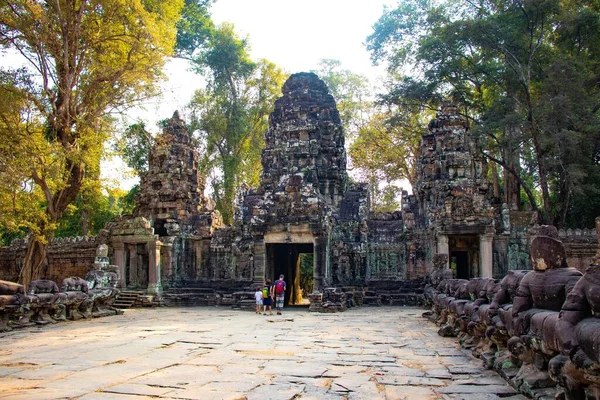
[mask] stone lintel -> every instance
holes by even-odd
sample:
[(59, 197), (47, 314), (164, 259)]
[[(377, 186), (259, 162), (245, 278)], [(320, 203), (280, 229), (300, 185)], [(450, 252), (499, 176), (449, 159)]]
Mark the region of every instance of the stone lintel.
[(270, 227), (271, 232), (267, 232), (264, 236), (264, 243), (314, 243), (314, 235), (311, 230), (309, 224), (301, 224), (299, 225), (275, 225)]
[(136, 244), (149, 243), (159, 241), (159, 235), (124, 235), (122, 236), (112, 236), (110, 240), (113, 247), (119, 244)]

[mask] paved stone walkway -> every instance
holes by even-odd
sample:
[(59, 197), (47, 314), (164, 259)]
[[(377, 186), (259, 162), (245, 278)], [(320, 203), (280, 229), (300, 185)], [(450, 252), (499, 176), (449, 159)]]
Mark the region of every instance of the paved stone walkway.
[(266, 316), (220, 308), (168, 308), (127, 310), (124, 315), (31, 328), (0, 334), (0, 398), (5, 399), (147, 399), (480, 399), (488, 400), (501, 398), (524, 399), (493, 372), (484, 370), (480, 362), (461, 350), (454, 339), (438, 337), (435, 326), (420, 317), (422, 310), (416, 308), (385, 307), (353, 309), (340, 314), (313, 314), (304, 309), (289, 310), (282, 316)]

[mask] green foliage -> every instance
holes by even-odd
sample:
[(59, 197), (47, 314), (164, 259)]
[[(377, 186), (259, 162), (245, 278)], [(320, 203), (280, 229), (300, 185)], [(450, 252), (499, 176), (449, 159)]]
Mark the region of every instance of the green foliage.
[(324, 59), (320, 61), (318, 69), (313, 71), (327, 84), (330, 92), (336, 101), (337, 106), (346, 136), (352, 139), (356, 136), (358, 131), (368, 117), (372, 106), (370, 86), (369, 81), (364, 75), (357, 74), (347, 69), (342, 69), (340, 60)]
[(191, 59), (196, 56), (198, 52), (204, 49), (211, 36), (214, 29), (214, 24), (209, 13), (209, 7), (215, 0), (186, 0), (181, 13), (181, 17), (177, 25), (176, 52), (177, 56), (184, 58)]
[(148, 168), (149, 157), (151, 149), (154, 143), (154, 138), (147, 130), (144, 122), (140, 121), (130, 125), (114, 143), (113, 148), (123, 159), (128, 167), (134, 170), (138, 176), (143, 172), (146, 172)]
[(126, 196), (126, 192), (118, 188), (102, 188), (99, 181), (91, 181), (85, 183), (82, 189), (75, 200), (67, 209), (59, 221), (55, 233), (55, 237), (88, 236), (96, 235), (104, 227), (106, 223), (118, 216), (127, 212)]
[[(359, 168), (362, 172), (363, 178), (371, 182), (372, 189), (376, 191), (379, 182), (391, 183), (398, 180), (407, 179), (411, 185), (415, 183), (416, 175), (415, 162), (418, 155), (420, 138), (426, 131), (427, 121), (432, 116), (430, 112), (397, 107), (391, 107), (386, 110), (381, 108), (372, 114), (366, 123), (360, 127), (357, 138), (351, 145), (349, 151), (353, 166)], [(372, 196), (372, 201), (376, 198)]]
[[(442, 1), (434, 3), (415, 0), (401, 3), (395, 10), (386, 10), (375, 26), (375, 31), (367, 40), (374, 61), (387, 63), (393, 82), (382, 98), (386, 103), (431, 105), (448, 96), (462, 103), (464, 115), (473, 123), (472, 133), (478, 136), (480, 150), (490, 160), (504, 169), (505, 201), (518, 205), (518, 186), (522, 188), (531, 208), (539, 210), (543, 221), (562, 225), (570, 225), (566, 219), (574, 197), (585, 196), (587, 183), (598, 175), (595, 157), (600, 130), (598, 125), (600, 61), (600, 39), (597, 34), (600, 17), (600, 9), (583, 1), (540, 0), (459, 2)], [(410, 65), (416, 65), (418, 70), (406, 74)], [(517, 199), (510, 198), (516, 187)]]
[(208, 81), (207, 87), (196, 92), (190, 104), (192, 115), (191, 128), (199, 131), (200, 140), (206, 144), (206, 153), (200, 163), (204, 173), (211, 174), (213, 193), (217, 206), (227, 224), (232, 222), (234, 196), (239, 185), (245, 183), (251, 186), (257, 185), (261, 169), (260, 156), (264, 143), (263, 135), (268, 126), (268, 116), (285, 78), (281, 69), (264, 59), (256, 63), (251, 60), (248, 53), (248, 40), (237, 37), (231, 24), (223, 24), (214, 30), (207, 49), (199, 53), (194, 62), (196, 70), (204, 74)]
[(313, 286), (314, 254), (312, 253), (299, 253), (300, 270), (299, 285), (302, 290), (303, 297), (306, 299), (311, 292), (312, 294)]
[(139, 193), (140, 189), (139, 183), (138, 185), (134, 185), (125, 196), (123, 196), (121, 205), (122, 205), (123, 210), (122, 214), (132, 214), (133, 210), (135, 207), (135, 198), (138, 193)]
[[(1, 157), (8, 171), (19, 171), (9, 186), (1, 186), (2, 208), (11, 210), (2, 216), (2, 227), (14, 231), (25, 227), (31, 235), (22, 273), (23, 285), (38, 276), (45, 257), (45, 245), (52, 237), (58, 221), (78, 195), (84, 185), (84, 180), (97, 178), (105, 141), (112, 132), (110, 113), (155, 93), (155, 83), (161, 76), (165, 57), (172, 53), (176, 34), (175, 25), (179, 19), (183, 0), (152, 0), (73, 2), (66, 1), (38, 2), (17, 0), (0, 2), (0, 45), (3, 50), (10, 50), (22, 56), (27, 65), (22, 71), (2, 71), (5, 78), (0, 86), (0, 99), (14, 97), (16, 107), (0, 108), (0, 119), (8, 122), (0, 127), (8, 143), (18, 143), (17, 147), (2, 150)], [(11, 203), (5, 204), (5, 199), (10, 199)]]

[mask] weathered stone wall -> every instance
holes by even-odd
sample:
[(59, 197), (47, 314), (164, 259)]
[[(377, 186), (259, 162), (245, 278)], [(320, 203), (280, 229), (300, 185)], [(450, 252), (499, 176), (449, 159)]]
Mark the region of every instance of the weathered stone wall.
[(357, 184), (351, 186), (345, 194), (340, 206), (339, 214), (333, 229), (331, 243), (332, 250), (331, 254), (332, 274), (332, 284), (337, 285), (363, 285), (367, 276), (367, 246), (368, 239), (367, 235), (368, 227), (366, 222), (369, 211), (368, 185), (362, 184)]
[(366, 281), (401, 281), (406, 279), (407, 275), (407, 243), (403, 234), (403, 222), (401, 212), (373, 215), (368, 221), (368, 241), (367, 272)]
[[(96, 253), (96, 249), (103, 239), (92, 237), (55, 238), (48, 247), (48, 266), (40, 279), (46, 279), (61, 283), (67, 277), (85, 277), (88, 271), (94, 264)], [(24, 240), (16, 240), (9, 246), (0, 247), (0, 280), (4, 280), (16, 282), (19, 280), (19, 272), (25, 255), (26, 243)]]
[(25, 246), (22, 240), (14, 240), (10, 246), (4, 246), (0, 247), (0, 280), (18, 282), (19, 278), (19, 272), (21, 268), (22, 262), (25, 256)]
[(567, 258), (567, 262), (570, 267), (576, 268), (583, 273), (584, 273), (589, 266), (592, 265), (598, 249), (598, 240), (596, 230), (592, 229), (572, 229), (559, 231), (559, 236), (564, 245)]

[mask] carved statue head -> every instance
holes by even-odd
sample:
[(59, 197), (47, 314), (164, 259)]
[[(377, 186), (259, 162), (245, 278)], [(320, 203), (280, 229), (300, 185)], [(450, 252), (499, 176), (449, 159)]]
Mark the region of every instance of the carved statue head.
[(533, 238), (530, 247), (530, 257), (533, 268), (537, 271), (545, 271), (551, 269), (564, 268), (568, 267), (566, 260), (566, 253), (562, 242), (559, 238), (556, 227), (549, 225), (541, 225), (537, 233)]
[(96, 250), (96, 256), (99, 257), (108, 257), (108, 247), (106, 244), (102, 244), (98, 246)]

